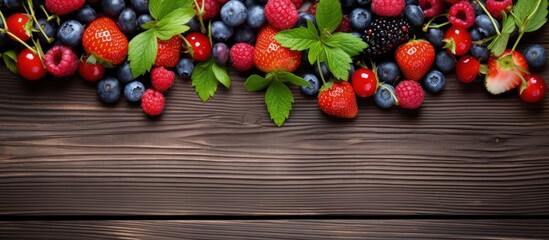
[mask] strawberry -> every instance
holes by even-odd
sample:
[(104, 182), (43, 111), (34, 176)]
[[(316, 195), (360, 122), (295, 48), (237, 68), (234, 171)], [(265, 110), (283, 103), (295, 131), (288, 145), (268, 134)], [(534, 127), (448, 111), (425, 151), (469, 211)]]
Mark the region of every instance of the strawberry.
[(124, 34), (120, 30), (114, 21), (105, 17), (94, 20), (86, 29), (82, 38), (82, 42), (85, 52), (94, 56), (99, 60), (113, 65), (121, 64), (126, 58), (128, 51), (128, 41)]
[(515, 88), (520, 85), (522, 79), (527, 75), (528, 67), (527, 63), (523, 55), (519, 52), (510, 50), (506, 50), (500, 57), (491, 56), (488, 62), (488, 73), (485, 79), (485, 88), (491, 93), (497, 95), (508, 91)]
[(406, 79), (418, 81), (428, 72), (432, 65), (434, 61), (435, 57), (435, 52), (434, 48), (428, 41), (422, 40), (413, 40), (402, 45), (396, 50), (395, 54), (395, 58), (402, 72)]
[(318, 105), (321, 111), (329, 115), (334, 116), (340, 118), (355, 118), (358, 113), (358, 107), (354, 90), (350, 83), (346, 81), (340, 81), (338, 82), (329, 82), (322, 87), (318, 96)]
[(170, 68), (175, 66), (178, 62), (180, 58), (180, 53), (182, 46), (183, 41), (179, 35), (176, 35), (171, 38), (167, 40), (162, 40), (158, 39), (157, 41), (158, 45), (158, 49), (156, 58), (154, 66), (158, 67), (161, 66), (166, 68)]
[(274, 38), (277, 32), (278, 31), (271, 26), (267, 25), (260, 29), (257, 36), (256, 45), (253, 54), (253, 60), (256, 67), (263, 72), (281, 71), (294, 72), (298, 67), (301, 60), (301, 52), (291, 50), (280, 45)]

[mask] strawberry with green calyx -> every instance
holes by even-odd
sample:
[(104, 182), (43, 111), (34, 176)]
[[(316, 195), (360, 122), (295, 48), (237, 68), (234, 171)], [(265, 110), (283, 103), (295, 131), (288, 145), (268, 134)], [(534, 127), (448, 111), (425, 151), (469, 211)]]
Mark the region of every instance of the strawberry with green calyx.
[(524, 78), (528, 73), (528, 66), (524, 57), (519, 51), (507, 50), (499, 57), (493, 56), (488, 60), (488, 71), (485, 80), (485, 86), (489, 93), (496, 95), (503, 93), (513, 89), (520, 85)]
[(330, 81), (323, 86), (320, 90), (318, 96), (318, 105), (321, 111), (329, 115), (340, 118), (355, 118), (358, 113), (358, 107), (354, 90), (350, 83), (346, 81)]
[(87, 54), (91, 55), (88, 59), (92, 64), (94, 60), (98, 60), (101, 63), (105, 63), (109, 65), (116, 65), (122, 63), (126, 58), (128, 51), (128, 41), (125, 35), (120, 30), (115, 22), (108, 18), (105, 17), (94, 20), (86, 29), (82, 37), (82, 44), (84, 49)]
[(301, 61), (301, 52), (282, 47), (275, 39), (275, 37), (277, 30), (269, 25), (267, 25), (259, 30), (254, 50), (253, 57), (254, 65), (260, 70), (264, 72), (282, 71), (293, 72), (298, 68)]
[(400, 46), (397, 49), (395, 53), (395, 59), (399, 67), (403, 74), (406, 79), (418, 81), (422, 79), (424, 75), (428, 72), (432, 65), (435, 59), (435, 51), (433, 46), (428, 41), (422, 40), (412, 40)]

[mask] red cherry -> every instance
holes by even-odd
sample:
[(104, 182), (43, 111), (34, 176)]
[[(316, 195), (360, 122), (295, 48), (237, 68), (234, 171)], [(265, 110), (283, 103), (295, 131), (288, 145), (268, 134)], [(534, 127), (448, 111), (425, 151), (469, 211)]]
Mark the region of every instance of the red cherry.
[(358, 68), (353, 74), (351, 79), (353, 88), (356, 95), (360, 97), (368, 97), (373, 96), (377, 88), (378, 82), (374, 72), (372, 70), (365, 68)]
[(461, 57), (458, 61), (456, 65), (456, 76), (458, 80), (464, 83), (469, 83), (474, 81), (478, 75), (479, 73), (480, 68), (480, 64), (477, 59), (472, 56), (468, 55)]
[(210, 56), (211, 50), (211, 44), (209, 38), (205, 35), (201, 33), (197, 32), (194, 32), (189, 34), (185, 37), (188, 42), (192, 48), (192, 57), (197, 61), (201, 61), (205, 60)]
[(465, 28), (458, 26), (451, 26), (446, 32), (444, 38), (444, 42), (446, 42), (445, 48), (449, 49), (454, 55), (461, 56), (467, 53), (471, 47), (472, 43), (471, 37), (469, 33)]
[(37, 80), (45, 76), (47, 72), (45, 67), (37, 54), (25, 48), (18, 54), (16, 67), (20, 75), (25, 79), (31, 81)]
[(539, 75), (535, 74), (525, 75), (526, 84), (523, 84), (520, 94), (520, 98), (525, 102), (527, 102), (532, 103), (537, 102), (543, 99), (547, 90), (546, 84), (545, 82)]
[[(11, 33), (16, 36), (23, 41), (25, 41), (29, 40), (31, 36), (30, 33), (28, 25), (30, 19), (28, 15), (27, 14), (19, 13), (15, 13), (11, 15), (6, 19), (6, 21), (7, 27), (10, 33)], [(17, 41), (17, 40), (10, 35), (8, 35), (12, 40)]]
[(103, 65), (99, 64), (90, 64), (86, 63), (87, 59), (87, 58), (88, 57), (84, 58), (79, 62), (77, 70), (79, 74), (83, 79), (87, 81), (94, 82), (98, 81), (104, 76), (105, 72), (105, 68)]

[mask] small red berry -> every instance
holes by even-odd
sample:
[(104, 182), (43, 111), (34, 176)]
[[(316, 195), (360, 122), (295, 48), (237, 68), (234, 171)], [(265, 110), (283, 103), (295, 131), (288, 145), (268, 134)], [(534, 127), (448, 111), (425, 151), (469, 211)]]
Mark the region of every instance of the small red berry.
[(443, 12), (443, 0), (419, 0), (419, 4), (421, 8), (422, 8), (424, 12), (424, 16), (427, 18), (433, 17)]
[(19, 74), (25, 79), (30, 81), (34, 81), (40, 79), (45, 76), (47, 72), (42, 62), (37, 54), (33, 52), (26, 48), (18, 54), (16, 66)]
[(456, 76), (458, 80), (464, 83), (469, 83), (474, 81), (478, 75), (479, 73), (480, 68), (480, 64), (478, 60), (472, 56), (468, 55), (461, 57), (458, 61), (456, 65)]
[(467, 1), (459, 1), (451, 6), (449, 10), (448, 17), (450, 23), (454, 26), (459, 26), (464, 28), (468, 28), (474, 25), (475, 23), (475, 12), (473, 6)]
[(77, 70), (81, 78), (87, 81), (94, 82), (99, 81), (104, 76), (105, 72), (105, 68), (103, 65), (99, 64), (91, 64), (87, 63), (88, 56), (87, 58), (84, 58), (79, 62)]
[(395, 89), (395, 94), (399, 103), (402, 108), (409, 109), (415, 109), (419, 108), (422, 104), (424, 99), (424, 92), (421, 86), (417, 81), (411, 80), (406, 80), (399, 83)]
[(525, 76), (526, 83), (523, 83), (522, 88), (521, 86), (520, 98), (525, 102), (533, 103), (541, 101), (544, 97), (546, 93), (547, 89), (546, 83), (545, 82), (539, 75), (535, 74), (531, 74)]
[(374, 13), (380, 16), (388, 17), (392, 17), (400, 15), (404, 9), (406, 4), (404, 0), (372, 0), (371, 4), (371, 8)]
[[(30, 30), (32, 26), (30, 26), (30, 19), (29, 15), (21, 13), (15, 13), (11, 15), (6, 19), (6, 23), (8, 31), (23, 41), (25, 41), (29, 40), (31, 36), (31, 32)], [(12, 40), (17, 41), (15, 38), (10, 35), (8, 35)]]
[(150, 116), (156, 116), (160, 115), (163, 111), (165, 103), (165, 98), (163, 94), (155, 90), (151, 89), (147, 89), (142, 96), (141, 101), (141, 106), (144, 112), (145, 113)]
[[(219, 2), (215, 0), (197, 0), (196, 3), (198, 3), (199, 4), (195, 5), (196, 15), (198, 18), (202, 17), (203, 20), (208, 20), (213, 19), (219, 16), (220, 11), (221, 7)], [(203, 3), (204, 3), (204, 7), (202, 8)]]
[(73, 75), (76, 71), (78, 66), (78, 58), (74, 52), (70, 47), (58, 45), (51, 48), (45, 55), (44, 62), (46, 66), (47, 71), (53, 76), (59, 78)]
[(503, 16), (502, 12), (509, 13), (510, 9), (512, 8), (513, 2), (512, 0), (487, 0), (485, 6), (488, 11), (494, 18), (501, 19)]
[(160, 92), (163, 92), (167, 90), (172, 86), (174, 82), (175, 74), (173, 71), (168, 70), (163, 67), (156, 67), (151, 70), (151, 83), (154, 89), (155, 89)]
[(252, 69), (254, 66), (253, 58), (254, 46), (251, 45), (246, 43), (238, 43), (234, 45), (230, 48), (229, 54), (230, 58), (233, 64), (233, 67), (238, 71), (246, 71)]
[(378, 82), (375, 73), (371, 70), (367, 68), (360, 68), (354, 71), (352, 76), (351, 81), (355, 94), (360, 97), (369, 97), (375, 94), (377, 88)]
[(299, 14), (295, 5), (289, 0), (268, 0), (264, 8), (264, 13), (266, 19), (272, 27), (279, 30), (283, 30), (291, 28), (297, 23), (298, 17)]
[(205, 60), (210, 56), (212, 47), (209, 38), (205, 35), (201, 33), (197, 32), (192, 32), (185, 36), (186, 39), (192, 49), (192, 56), (195, 61), (201, 61)]
[(446, 43), (444, 47), (450, 50), (454, 55), (461, 56), (467, 53), (471, 47), (472, 43), (471, 37), (469, 33), (465, 28), (458, 26), (451, 26), (446, 32), (444, 38), (444, 42)]

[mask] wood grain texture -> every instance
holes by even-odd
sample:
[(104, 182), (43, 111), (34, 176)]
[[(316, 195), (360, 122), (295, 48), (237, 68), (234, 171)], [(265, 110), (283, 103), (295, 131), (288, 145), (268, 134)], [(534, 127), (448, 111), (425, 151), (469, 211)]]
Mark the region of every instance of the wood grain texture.
[(332, 221), (304, 220), (294, 221), (279, 220), (275, 221), (90, 221), (80, 222), (76, 221), (46, 222), (0, 222), (0, 239), (15, 239), (28, 240), (35, 239), (56, 239), (60, 240), (87, 239), (99, 240), (104, 239), (160, 239), (164, 240), (177, 239), (237, 239), (241, 240), (280, 239), (296, 240), (317, 239), (460, 239), (545, 239), (549, 238), (548, 221), (528, 220), (434, 220), (427, 221), (423, 220), (406, 221), (400, 220), (344, 220)]
[[(201, 103), (188, 82), (179, 80), (168, 94), (166, 112), (158, 119), (147, 119), (137, 106), (122, 100), (113, 105), (102, 105), (96, 99), (94, 87), (78, 79), (50, 80), (30, 84), (10, 74), (2, 66), (0, 77), (0, 215), (320, 215), (378, 215), (382, 214), (407, 215), (423, 214), (452, 215), (510, 215), (549, 214), (549, 101), (531, 105), (522, 103), (515, 92), (500, 96), (491, 96), (485, 91), (481, 81), (468, 85), (460, 84), (450, 75), (446, 90), (438, 96), (428, 95), (423, 107), (418, 112), (409, 112), (398, 109), (384, 111), (377, 108), (371, 100), (360, 99), (360, 116), (352, 121), (332, 119), (319, 112), (314, 99), (305, 98), (294, 89), (296, 100), (291, 118), (283, 128), (276, 128), (269, 119), (263, 101), (263, 93), (248, 93), (243, 90), (243, 77), (232, 71), (233, 85), (231, 90), (220, 89), (215, 98), (206, 104)], [(541, 42), (549, 49), (549, 29), (547, 25), (536, 41)], [(539, 73), (549, 80), (549, 69)]]

